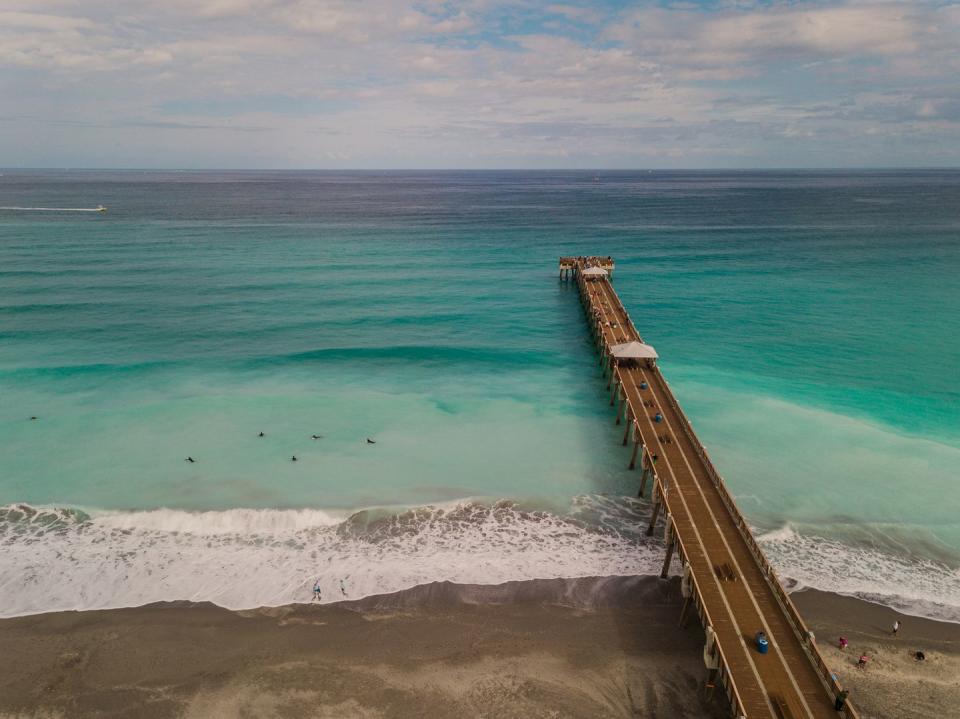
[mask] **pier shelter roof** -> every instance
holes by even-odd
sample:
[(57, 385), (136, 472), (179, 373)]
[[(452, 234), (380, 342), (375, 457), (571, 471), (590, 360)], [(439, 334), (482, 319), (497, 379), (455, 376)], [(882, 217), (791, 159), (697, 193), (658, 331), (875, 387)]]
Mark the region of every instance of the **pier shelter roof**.
[(584, 277), (603, 277), (608, 276), (609, 273), (604, 269), (600, 267), (592, 267), (585, 269), (582, 273)]
[(632, 341), (626, 343), (614, 345), (610, 348), (611, 354), (618, 359), (654, 359), (658, 358), (658, 354), (652, 345), (636, 341)]

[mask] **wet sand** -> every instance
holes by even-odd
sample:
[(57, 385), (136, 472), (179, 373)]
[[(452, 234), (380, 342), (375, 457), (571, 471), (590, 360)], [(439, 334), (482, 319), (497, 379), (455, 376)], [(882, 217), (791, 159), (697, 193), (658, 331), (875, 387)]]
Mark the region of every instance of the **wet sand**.
[[(703, 697), (702, 631), (695, 621), (682, 631), (677, 625), (680, 603), (677, 581), (664, 582), (648, 576), (568, 580), (539, 580), (486, 587), (437, 583), (391, 594), (325, 605), (301, 605), (234, 612), (208, 604), (172, 603), (117, 610), (55, 613), (0, 620), (0, 717), (232, 717), (360, 718), (425, 717), (663, 717), (696, 719), (727, 716), (719, 697), (708, 703)], [(805, 590), (793, 595), (828, 659), (850, 690), (864, 718), (956, 717), (960, 699), (960, 626), (907, 617), (867, 602)], [(872, 657), (867, 671), (854, 666), (861, 650)], [(851, 641), (846, 654), (836, 649), (834, 641), (841, 633)], [(904, 623), (899, 637), (891, 638), (888, 630), (897, 616)], [(918, 647), (927, 652), (927, 661), (920, 666), (909, 655)]]
[(207, 604), (166, 604), (119, 610), (57, 613), (0, 620), (0, 716), (33, 717), (328, 717), (332, 719), (396, 717), (653, 717), (723, 717), (722, 706), (705, 704), (701, 696), (703, 631), (693, 622), (684, 631), (677, 628), (679, 605), (676, 583), (647, 578), (616, 578), (605, 580), (535, 581), (488, 587), (431, 584), (390, 595), (325, 606), (301, 605), (236, 613)]

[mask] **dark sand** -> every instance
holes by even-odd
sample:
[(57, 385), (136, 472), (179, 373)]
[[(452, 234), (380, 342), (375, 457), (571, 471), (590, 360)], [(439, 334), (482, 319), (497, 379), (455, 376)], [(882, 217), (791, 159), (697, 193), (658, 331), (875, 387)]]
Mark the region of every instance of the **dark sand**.
[(696, 622), (678, 630), (679, 601), (677, 583), (648, 578), (536, 581), (489, 587), (459, 586), (443, 583), (339, 605), (287, 607), (234, 613), (208, 604), (166, 604), (119, 610), (57, 613), (0, 620), (0, 717), (291, 717), (302, 718), (457, 717), (646, 717), (695, 718), (724, 716), (722, 705), (704, 703), (701, 692), (703, 632)]
[[(541, 580), (486, 587), (441, 583), (337, 605), (303, 605), (232, 613), (209, 604), (174, 603), (119, 610), (56, 613), (0, 620), (0, 717), (70, 717), (303, 718), (476, 717), (502, 718), (629, 717), (711, 718), (727, 715), (719, 699), (703, 701), (702, 630), (694, 620), (684, 631), (676, 628), (680, 605), (677, 581), (629, 577), (573, 580)], [(913, 618), (862, 601), (814, 591), (794, 593), (796, 603), (816, 633), (819, 645), (866, 719), (960, 718), (960, 626)], [(866, 672), (855, 669), (856, 659), (864, 650), (872, 659)], [(835, 639), (842, 634), (851, 641), (845, 654), (836, 649)], [(890, 627), (898, 616), (904, 624), (899, 637), (890, 637)], [(928, 654), (920, 665), (910, 655), (919, 647)]]

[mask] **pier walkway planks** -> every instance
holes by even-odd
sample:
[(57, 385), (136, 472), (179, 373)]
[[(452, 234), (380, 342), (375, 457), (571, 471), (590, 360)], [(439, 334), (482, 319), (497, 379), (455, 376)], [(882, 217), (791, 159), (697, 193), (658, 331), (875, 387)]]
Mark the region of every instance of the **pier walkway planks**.
[[(655, 362), (617, 363), (610, 354), (611, 346), (641, 339), (606, 275), (588, 279), (582, 275), (588, 264), (613, 266), (610, 257), (594, 263), (591, 258), (562, 258), (561, 277), (565, 259), (575, 278), (613, 390), (610, 403), (618, 405), (617, 422), (623, 416), (627, 426), (624, 443), (631, 437), (639, 444), (642, 468), (654, 478), (652, 530), (661, 505), (666, 513), (671, 549), (676, 548), (685, 566), (685, 584), (705, 626), (715, 632), (715, 643), (709, 639), (706, 651), (719, 668), (709, 684), (719, 682), (726, 692), (736, 716), (790, 719), (859, 717), (849, 704), (842, 715), (834, 709), (834, 697), (840, 689), (819, 653), (805, 625), (753, 537)], [(769, 653), (759, 654), (754, 639), (759, 629), (767, 633)]]

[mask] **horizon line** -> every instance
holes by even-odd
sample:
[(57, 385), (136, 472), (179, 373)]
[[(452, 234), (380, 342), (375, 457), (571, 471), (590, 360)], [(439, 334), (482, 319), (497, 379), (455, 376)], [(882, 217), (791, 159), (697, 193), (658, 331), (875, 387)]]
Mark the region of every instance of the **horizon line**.
[(394, 167), (390, 168), (364, 167), (352, 167), (332, 168), (326, 167), (304, 168), (274, 167), (206, 167), (202, 168), (130, 166), (112, 167), (30, 166), (0, 166), (0, 171), (140, 171), (167, 172), (576, 172), (591, 173), (608, 172), (612, 173), (635, 172), (719, 172), (832, 171), (960, 171), (960, 165), (926, 166), (865, 166), (767, 166), (718, 168), (714, 167), (655, 167), (609, 168), (560, 167), (556, 168), (480, 167), (439, 168), (423, 167)]

